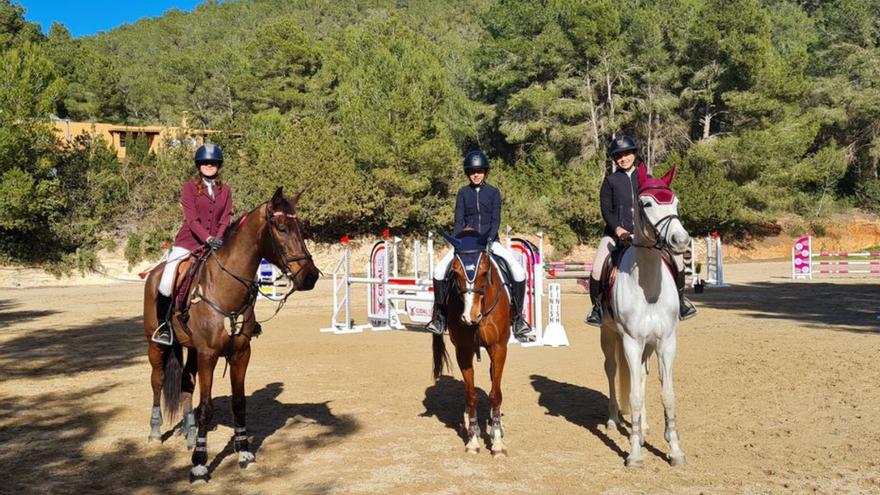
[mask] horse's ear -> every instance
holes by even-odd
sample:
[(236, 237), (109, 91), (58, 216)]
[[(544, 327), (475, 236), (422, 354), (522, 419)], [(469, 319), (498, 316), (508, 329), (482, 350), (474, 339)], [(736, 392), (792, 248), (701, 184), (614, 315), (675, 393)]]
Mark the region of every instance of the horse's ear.
[(296, 206), (301, 196), (305, 191), (305, 189), (300, 189), (302, 190), (298, 191), (292, 200), (291, 203), (292, 206)]
[(272, 209), (275, 210), (279, 209), (284, 204), (285, 200), (283, 192), (283, 186), (279, 186), (274, 193), (270, 201)]
[(489, 235), (490, 234), (486, 233), (485, 234), (481, 234), (478, 239), (478, 241), (479, 245), (484, 246), (489, 246)]
[(670, 169), (661, 179), (661, 181), (665, 183), (667, 187), (669, 187), (675, 175), (676, 169), (676, 165), (673, 165)]
[(644, 163), (640, 163), (638, 167), (637, 171), (639, 183), (643, 184), (647, 181), (648, 175), (647, 169)]
[(441, 231), (440, 234), (453, 248), (453, 249), (457, 249), (461, 246), (461, 241), (458, 239), (447, 233), (448, 232)]

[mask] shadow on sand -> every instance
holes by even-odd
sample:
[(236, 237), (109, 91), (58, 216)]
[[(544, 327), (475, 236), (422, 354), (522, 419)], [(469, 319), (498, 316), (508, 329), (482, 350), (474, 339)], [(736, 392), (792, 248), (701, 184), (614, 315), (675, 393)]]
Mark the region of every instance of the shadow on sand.
[[(465, 403), (464, 392), (464, 382), (443, 374), (436, 382), (425, 390), (425, 397), (422, 401), (426, 411), (419, 416), (426, 417), (435, 417), (448, 428), (455, 430), (464, 443), (467, 439), (463, 423)], [(490, 415), (490, 410), (488, 393), (477, 387), (477, 411), (480, 427), (484, 433), (488, 430), (487, 426)]]
[[(598, 391), (582, 386), (557, 381), (542, 375), (530, 375), (532, 386), (539, 395), (539, 405), (545, 408), (550, 416), (561, 417), (573, 424), (585, 428), (622, 459), (626, 458), (627, 454), (608, 434), (606, 423), (608, 412), (608, 397)], [(646, 440), (644, 447), (647, 451), (668, 462), (669, 457)], [(627, 445), (629, 433), (619, 421), (618, 426), (618, 433), (624, 436), (624, 444)]]
[[(61, 376), (76, 373), (124, 368), (130, 366), (140, 357), (146, 358), (147, 346), (140, 317), (97, 320), (89, 324), (61, 329), (51, 328), (29, 331), (0, 343), (0, 373), (4, 378)], [(145, 380), (149, 370), (144, 371)]]
[[(288, 426), (291, 421), (298, 427), (305, 427), (311, 425), (318, 425), (326, 427), (321, 433), (289, 445), (290, 449), (312, 450), (328, 444), (338, 439), (352, 435), (359, 430), (360, 426), (356, 419), (347, 415), (337, 416), (332, 413), (328, 402), (316, 403), (288, 404), (280, 402), (277, 398), (283, 391), (283, 384), (275, 381), (247, 396), (247, 410), (248, 416), (247, 425), (251, 452), (257, 455), (264, 441), (281, 429)], [(216, 423), (232, 429), (234, 425), (231, 410), (231, 395), (214, 398), (215, 413), (214, 418)], [(208, 468), (211, 473), (220, 465), (225, 458), (234, 453), (232, 436), (230, 436), (225, 446), (214, 458)], [(209, 443), (217, 444), (218, 438), (216, 434), (209, 436)]]
[(811, 328), (867, 334), (880, 334), (880, 320), (876, 319), (880, 311), (877, 296), (880, 292), (880, 283), (862, 283), (858, 284), (809, 281), (781, 283), (758, 282), (719, 289), (707, 288), (703, 294), (687, 294), (696, 302), (703, 306), (715, 309), (738, 311), (757, 319), (776, 320), (782, 319), (794, 321)]
[(11, 311), (17, 304), (7, 300), (0, 300), (0, 332), (7, 332), (14, 331), (14, 325), (58, 313), (56, 310), (45, 310)]
[[(146, 489), (159, 490), (163, 493), (189, 493), (188, 473), (189, 463), (182, 469), (181, 456), (189, 457), (182, 440), (163, 445), (146, 443), (149, 411), (144, 411), (143, 440), (135, 440), (130, 437), (105, 444), (111, 438), (103, 431), (125, 412), (127, 405), (100, 408), (94, 405), (94, 396), (113, 392), (116, 385), (103, 385), (73, 392), (58, 392), (21, 396), (0, 395), (0, 441), (5, 446), (0, 453), (0, 463), (11, 476), (6, 476), (0, 493), (131, 493)], [(359, 424), (351, 417), (333, 415), (327, 403), (287, 404), (276, 400), (284, 387), (279, 383), (273, 383), (251, 394), (248, 399), (249, 427), (253, 440), (253, 449), (257, 452), (265, 440), (283, 428), (291, 428), (290, 420), (301, 426), (318, 425), (322, 427), (319, 432), (292, 443), (289, 448), (304, 451), (317, 449), (359, 431)], [(229, 396), (216, 399), (217, 416), (221, 424), (230, 424)], [(232, 451), (231, 441), (222, 451), (214, 456), (212, 470)], [(313, 486), (308, 493), (325, 493), (333, 487)], [(215, 432), (214, 443), (219, 440)], [(212, 482), (222, 482), (219, 477)]]

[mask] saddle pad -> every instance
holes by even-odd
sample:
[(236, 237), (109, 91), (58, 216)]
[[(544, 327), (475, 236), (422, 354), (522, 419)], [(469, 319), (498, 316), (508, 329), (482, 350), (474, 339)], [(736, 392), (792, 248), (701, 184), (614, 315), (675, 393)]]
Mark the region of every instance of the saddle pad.
[[(618, 275), (621, 261), (624, 255), (632, 246), (627, 244), (619, 246), (612, 251), (606, 259), (603, 267), (600, 282), (602, 289), (602, 295), (601, 297), (603, 306), (613, 318), (611, 307), (613, 294), (612, 290)], [(674, 260), (668, 251), (661, 249), (660, 252), (665, 265), (675, 280), (676, 274)]]

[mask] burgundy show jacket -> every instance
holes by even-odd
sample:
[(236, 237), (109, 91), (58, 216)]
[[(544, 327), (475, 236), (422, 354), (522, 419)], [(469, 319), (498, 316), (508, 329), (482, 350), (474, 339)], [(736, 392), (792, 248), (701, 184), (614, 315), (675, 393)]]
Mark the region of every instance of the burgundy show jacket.
[(193, 251), (205, 243), (209, 237), (222, 237), (230, 222), (232, 211), (232, 204), (231, 189), (225, 184), (215, 185), (213, 199), (209, 194), (207, 186), (205, 186), (200, 194), (197, 189), (197, 183), (193, 180), (189, 180), (184, 183), (181, 193), (181, 204), (184, 214), (184, 222), (174, 241), (174, 245)]

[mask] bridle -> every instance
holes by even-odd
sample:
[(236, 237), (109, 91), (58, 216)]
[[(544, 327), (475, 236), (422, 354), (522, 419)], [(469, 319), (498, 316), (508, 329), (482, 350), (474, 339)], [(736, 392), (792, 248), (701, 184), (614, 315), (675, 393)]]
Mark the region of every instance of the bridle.
[[(287, 276), (292, 286), (294, 280), (303, 268), (302, 264), (295, 272), (290, 270), (290, 264), (302, 261), (312, 261), (312, 257), (309, 253), (291, 257), (287, 255), (283, 245), (279, 242), (275, 233), (275, 228), (272, 226), (271, 217), (283, 216), (292, 219), (298, 226), (299, 222), (296, 213), (287, 213), (279, 211), (270, 213), (268, 206), (266, 209), (266, 221), (270, 234), (274, 253), (282, 263), (281, 269), (283, 274)], [(293, 291), (293, 289), (284, 296), (285, 301)]]
[[(462, 267), (465, 274), (465, 288), (463, 293), (457, 282), (455, 285), (460, 297), (463, 298), (468, 295), (477, 294), (481, 296), (481, 308), (485, 307), (485, 297), (486, 289), (491, 282), (491, 275), (494, 269), (493, 261), (488, 257), (489, 247), (485, 250), (478, 250), (456, 251), (456, 258)], [(487, 256), (488, 269), (482, 274), (485, 278), (485, 283), (482, 288), (476, 288), (476, 280), (478, 276), (476, 272), (473, 280), (469, 279), (466, 270), (464, 270), (464, 263), (457, 254), (474, 254), (479, 252), (479, 256), (476, 263), (478, 268), (483, 256)], [(488, 310), (482, 311), (481, 309), (479, 321), (486, 317), (494, 310), (498, 303), (503, 289), (497, 290), (494, 299)]]
[[(287, 293), (280, 298), (273, 298), (259, 291), (259, 284), (252, 279), (243, 278), (225, 267), (216, 252), (212, 250), (206, 255), (217, 263), (220, 269), (246, 288), (248, 295), (243, 305), (239, 310), (231, 312), (224, 311), (219, 305), (210, 300), (203, 294), (198, 294), (205, 303), (214, 310), (230, 320), (231, 332), (234, 337), (237, 333), (238, 325), (238, 318), (255, 305), (257, 297), (261, 296), (278, 304), (272, 316), (256, 323), (264, 323), (275, 317), (295, 290), (294, 281), (303, 268), (301, 265), (295, 272), (290, 269), (289, 264), (301, 261), (312, 261), (312, 256), (308, 254), (288, 257), (283, 245), (278, 240), (271, 219), (276, 216), (282, 216), (293, 219), (298, 224), (298, 219), (295, 213), (287, 213), (279, 211), (271, 212), (267, 205), (265, 218), (274, 253), (278, 259), (283, 261), (281, 266), (282, 274), (288, 278), (290, 287)], [(278, 277), (272, 281), (273, 284), (282, 277)], [(239, 223), (244, 223), (246, 216)], [(201, 291), (200, 286), (197, 286), (197, 291)]]
[[(633, 242), (632, 245), (637, 247), (661, 250), (670, 248), (667, 238), (672, 221), (680, 218), (677, 213), (664, 216), (656, 222), (652, 223), (645, 212), (644, 206), (639, 202), (638, 208), (640, 218), (644, 224), (651, 225), (655, 237), (653, 245), (644, 245)], [(646, 190), (664, 190), (669, 191), (669, 188), (657, 185), (652, 185), (640, 189), (639, 193)]]

